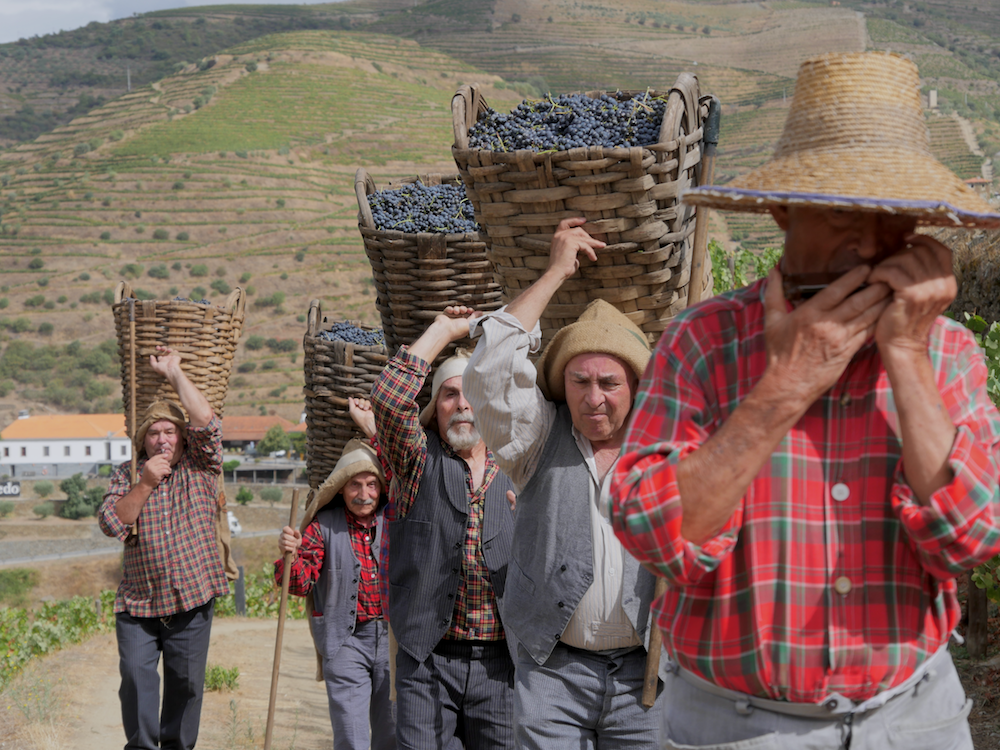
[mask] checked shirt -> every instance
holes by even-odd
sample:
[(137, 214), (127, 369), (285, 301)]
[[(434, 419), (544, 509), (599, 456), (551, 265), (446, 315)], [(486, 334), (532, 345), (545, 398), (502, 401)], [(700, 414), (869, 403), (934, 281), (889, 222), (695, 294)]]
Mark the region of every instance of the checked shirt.
[(834, 692), (859, 702), (901, 683), (946, 642), (960, 617), (954, 576), (1000, 552), (998, 477), (999, 416), (986, 393), (987, 369), (974, 336), (956, 323), (939, 317), (930, 334), (929, 353), (941, 396), (958, 431), (948, 460), (955, 479), (932, 495), (928, 506), (919, 505), (905, 480), (893, 394), (875, 344), (870, 342), (855, 356), (835, 386), (817, 400), (774, 450), (719, 535), (698, 546), (680, 537), (682, 514), (675, 469), (679, 461), (700, 447), (719, 428), (763, 376), (766, 364), (762, 282), (722, 295), (684, 313), (664, 332), (642, 383), (612, 488), (613, 523), (624, 544), (639, 561), (655, 568), (671, 584), (665, 597), (656, 603), (658, 621), (671, 654), (682, 667), (721, 687), (766, 698), (818, 704)]
[[(430, 365), (420, 358), (412, 355), (403, 347), (388, 363), (376, 386), (380, 390), (386, 416), (378, 431), (379, 445), (392, 470), (393, 477), (388, 508), (392, 508), (392, 520), (387, 514), (386, 521), (406, 518), (416, 497), (427, 461), (427, 436), (419, 421), (419, 409), (416, 398), (430, 370)], [(464, 462), (469, 500), (469, 509), (460, 582), (450, 626), (444, 638), (458, 640), (500, 640), (505, 638), (499, 615), (496, 598), (482, 550), (481, 540), (486, 490), (498, 475), (499, 470), (491, 452), (487, 451), (486, 465), (483, 482), (475, 491), (472, 486), (472, 476)], [(447, 455), (456, 455), (446, 441), (440, 443)]]
[[(228, 594), (229, 589), (217, 547), (216, 528), (218, 485), (222, 469), (222, 442), (221, 421), (214, 415), (206, 428), (187, 426), (184, 450), (178, 463), (147, 499), (138, 518), (138, 536), (131, 535), (132, 526), (121, 523), (116, 511), (116, 503), (130, 491), (130, 463), (123, 463), (114, 471), (98, 514), (100, 527), (104, 534), (124, 542), (124, 564), (123, 579), (116, 596), (114, 612), (127, 612), (136, 618), (163, 617), (193, 609), (216, 597)], [(141, 457), (137, 465), (137, 476), (141, 476), (146, 459)]]

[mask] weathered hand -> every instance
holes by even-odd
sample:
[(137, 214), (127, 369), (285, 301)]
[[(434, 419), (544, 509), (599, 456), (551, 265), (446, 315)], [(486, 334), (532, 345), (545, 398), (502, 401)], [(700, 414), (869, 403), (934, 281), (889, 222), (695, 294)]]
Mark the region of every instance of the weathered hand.
[(506, 491), (506, 495), (512, 514), (516, 509), (516, 494), (511, 490)]
[(301, 544), (302, 535), (300, 531), (289, 526), (285, 526), (279, 534), (278, 546), (282, 554), (289, 553), (296, 554)]
[(156, 346), (157, 355), (150, 355), (150, 367), (157, 373), (168, 379), (175, 370), (180, 370), (181, 361), (180, 356), (176, 354), (168, 347)]
[(765, 334), (768, 356), (768, 374), (780, 379), (781, 387), (805, 409), (836, 382), (854, 355), (874, 332), (876, 323), (888, 304), (889, 289), (885, 284), (869, 282), (868, 288), (860, 289), (872, 269), (864, 265), (849, 271), (812, 298), (789, 313), (783, 292), (780, 272), (776, 267), (769, 273), (765, 295)]
[(169, 476), (172, 470), (170, 464), (171, 453), (158, 453), (148, 458), (143, 468), (142, 474), (140, 478), (140, 483), (145, 485), (150, 489), (155, 489), (165, 477)]
[(957, 294), (957, 283), (953, 274), (951, 251), (938, 241), (926, 235), (910, 234), (905, 239), (907, 246), (880, 263), (869, 274), (869, 283), (883, 283), (891, 290), (891, 301), (879, 318), (875, 330), (875, 340), (883, 357), (899, 353), (926, 356), (929, 331), (937, 316), (946, 310)]
[(587, 222), (584, 217), (576, 217), (562, 220), (552, 238), (547, 269), (546, 273), (556, 273), (562, 281), (569, 278), (579, 269), (579, 254), (582, 253), (592, 260), (597, 261), (596, 250), (604, 248), (607, 244), (593, 237), (581, 227)]
[(372, 438), (376, 433), (374, 414), (371, 408), (371, 402), (363, 398), (348, 397), (348, 404), (349, 413), (353, 421), (367, 438)]
[(444, 312), (436, 317), (433, 323), (446, 335), (449, 341), (453, 342), (469, 336), (469, 321), (482, 316), (482, 314), (467, 306), (450, 306), (445, 308)]

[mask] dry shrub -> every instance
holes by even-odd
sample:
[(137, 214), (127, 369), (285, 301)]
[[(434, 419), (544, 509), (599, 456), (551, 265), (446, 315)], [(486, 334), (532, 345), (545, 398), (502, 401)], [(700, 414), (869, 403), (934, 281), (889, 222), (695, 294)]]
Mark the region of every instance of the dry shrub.
[(952, 249), (954, 270), (960, 288), (955, 300), (949, 310), (956, 315), (966, 312), (979, 315), (989, 322), (1000, 321), (1000, 231), (978, 231), (939, 229), (929, 233)]

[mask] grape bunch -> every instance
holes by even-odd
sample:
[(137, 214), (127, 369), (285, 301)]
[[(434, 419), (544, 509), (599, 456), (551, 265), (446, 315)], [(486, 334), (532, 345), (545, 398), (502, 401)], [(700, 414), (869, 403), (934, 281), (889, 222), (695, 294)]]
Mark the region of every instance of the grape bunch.
[(171, 301), (187, 302), (191, 302), (197, 304), (211, 305), (211, 301), (204, 299), (196, 300), (177, 296)]
[(525, 100), (507, 115), (489, 109), (469, 131), (469, 147), (493, 151), (510, 151), (526, 149), (538, 152), (597, 146), (608, 148), (619, 147), (648, 146), (657, 142), (666, 105), (665, 99), (652, 96), (648, 92), (620, 100), (614, 95), (603, 94), (595, 98), (580, 94), (566, 94), (538, 101)]
[(474, 218), (472, 205), (467, 199), (464, 188), (461, 184), (444, 184), (436, 186), (426, 186), (418, 181), (397, 189), (385, 190), (368, 196), (376, 229), (383, 231), (393, 230), (410, 233), (422, 232), (441, 233), (474, 233), (480, 230)]
[(322, 331), (318, 334), (319, 338), (329, 341), (339, 340), (364, 346), (377, 346), (385, 344), (384, 332), (380, 329), (366, 330), (345, 322), (332, 323), (331, 329)]

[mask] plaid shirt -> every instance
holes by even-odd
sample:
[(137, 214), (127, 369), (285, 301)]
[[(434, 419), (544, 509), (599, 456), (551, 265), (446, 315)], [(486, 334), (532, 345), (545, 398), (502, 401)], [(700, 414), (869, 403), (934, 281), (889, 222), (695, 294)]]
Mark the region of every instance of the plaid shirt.
[[(389, 506), (396, 520), (407, 516), (417, 495), (427, 459), (427, 436), (419, 421), (419, 409), (416, 398), (430, 370), (430, 365), (420, 358), (412, 355), (404, 347), (388, 363), (373, 388), (372, 399), (381, 449), (391, 468), (394, 478), (390, 486)], [(486, 490), (499, 473), (491, 452), (487, 451), (484, 479), (478, 490), (472, 488), (472, 475), (464, 461), (469, 497), (469, 508), (460, 583), (451, 623), (444, 638), (460, 640), (499, 640), (505, 638), (494, 593), (480, 543)], [(456, 455), (443, 439), (440, 444), (448, 456)]]
[(940, 317), (930, 333), (929, 353), (942, 399), (958, 431), (948, 460), (955, 479), (933, 494), (927, 507), (918, 504), (904, 477), (893, 393), (875, 345), (870, 342), (855, 356), (837, 383), (813, 405), (783, 439), (749, 487), (723, 531), (700, 546), (681, 538), (682, 514), (675, 465), (704, 443), (748, 395), (766, 369), (762, 282), (713, 299), (682, 314), (664, 333), (643, 380), (612, 488), (612, 520), (627, 549), (672, 584), (655, 608), (667, 646), (681, 666), (719, 686), (762, 697), (817, 704), (834, 692), (858, 702), (901, 683), (945, 643), (960, 617), (954, 576), (1000, 552), (998, 485), (1000, 419), (987, 394), (985, 361), (970, 332)]
[[(345, 507), (343, 511), (346, 517), (352, 552), (360, 564), (360, 582), (358, 588), (356, 613), (358, 623), (381, 618), (383, 610), (379, 584), (379, 564), (372, 549), (376, 527), (365, 528)], [(322, 533), (318, 519), (314, 519), (305, 529), (297, 556), (290, 569), (289, 594), (306, 597), (319, 579), (325, 557), (325, 549)], [(281, 585), (284, 561), (281, 557), (275, 563), (274, 576), (277, 585)], [(317, 617), (323, 612), (314, 612)]]
[[(186, 427), (185, 448), (178, 463), (150, 495), (140, 511), (138, 536), (130, 535), (132, 526), (120, 522), (115, 504), (130, 491), (130, 463), (123, 463), (114, 472), (98, 514), (101, 532), (125, 542), (123, 579), (116, 596), (115, 612), (127, 612), (134, 617), (163, 617), (190, 610), (230, 591), (219, 556), (216, 533), (218, 486), (222, 469), (221, 421), (214, 415), (206, 428)], [(141, 476), (146, 459), (142, 458), (137, 463), (137, 476)]]

